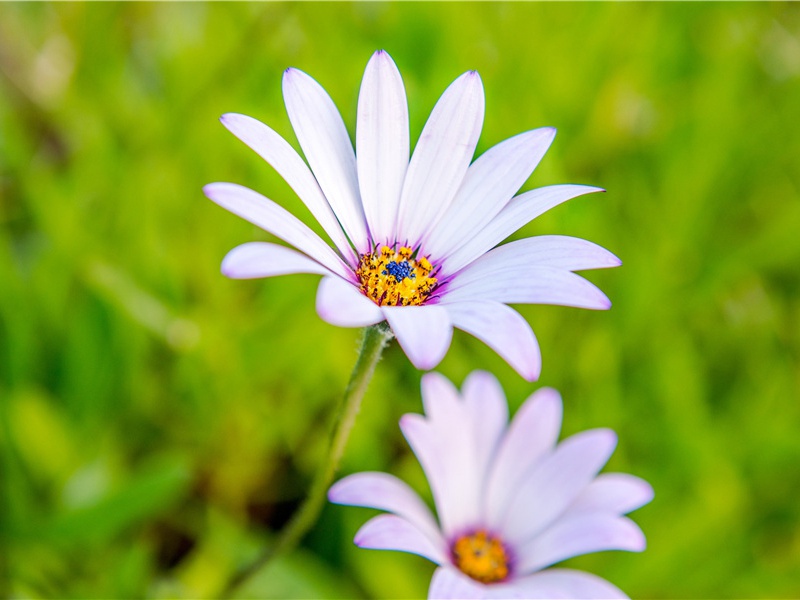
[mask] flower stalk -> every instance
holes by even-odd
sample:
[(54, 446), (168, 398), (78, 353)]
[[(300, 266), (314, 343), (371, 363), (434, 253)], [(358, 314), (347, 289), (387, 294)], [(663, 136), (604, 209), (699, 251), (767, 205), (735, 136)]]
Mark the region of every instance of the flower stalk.
[(327, 498), (327, 492), (337, 472), (364, 396), (384, 348), (394, 335), (385, 323), (380, 323), (364, 329), (360, 352), (338, 411), (331, 439), (330, 449), (327, 460), (318, 470), (313, 481), (308, 495), (303, 503), (280, 533), (274, 543), (268, 547), (250, 563), (235, 573), (219, 596), (227, 599), (238, 588), (273, 559), (294, 549), (316, 522)]

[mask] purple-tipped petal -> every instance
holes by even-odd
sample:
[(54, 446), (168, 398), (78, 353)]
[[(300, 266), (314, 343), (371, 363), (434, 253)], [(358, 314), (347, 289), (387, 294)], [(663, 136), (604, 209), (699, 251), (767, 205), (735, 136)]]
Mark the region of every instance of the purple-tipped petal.
[(439, 222), (426, 238), (423, 245), (426, 252), (434, 256), (446, 256), (479, 230), (503, 208), (529, 177), (548, 149), (555, 135), (555, 128), (545, 127), (517, 135), (498, 144), (488, 150), (470, 165), (462, 183), (451, 204)]
[(526, 268), (516, 267), (507, 268), (499, 267), (490, 273), (474, 272), (468, 267), (453, 278), (441, 300), (443, 304), (481, 300), (491, 300), (504, 303), (561, 305), (588, 309), (605, 310), (611, 307), (611, 302), (603, 292), (593, 284), (580, 276), (568, 271), (546, 267), (531, 266)]
[(306, 273), (324, 275), (334, 275), (331, 271), (314, 260), (298, 252), (286, 247), (275, 244), (263, 242), (249, 242), (236, 247), (229, 252), (222, 261), (221, 272), (228, 277), (236, 279), (246, 279), (259, 278), (298, 273)]
[(555, 447), (561, 427), (562, 413), (562, 404), (560, 395), (553, 388), (542, 388), (530, 396), (518, 410), (498, 450), (490, 471), (486, 492), (486, 505), (488, 524), (494, 528), (498, 528), (505, 518), (509, 504), (528, 476)]
[(446, 310), (440, 306), (432, 305), (423, 306), (391, 307), (382, 307), (383, 313), (400, 345), (415, 367), (422, 370), (429, 370), (436, 366), (442, 359), (446, 353), (452, 338), (452, 327)]
[(298, 140), (312, 170), (329, 203), (342, 226), (360, 254), (370, 251), (364, 214), (359, 193), (356, 160), (352, 145), (342, 118), (327, 92), (311, 77), (296, 69), (286, 69), (283, 80), (283, 92), (288, 115)]
[(352, 271), (333, 250), (314, 232), (290, 213), (269, 199), (254, 191), (239, 185), (230, 183), (213, 183), (205, 186), (203, 190), (207, 197), (224, 208), (283, 240), (345, 279), (354, 280), (355, 276)]
[(518, 552), (518, 568), (520, 573), (530, 573), (571, 557), (607, 550), (620, 550), (642, 552), (646, 546), (645, 538), (639, 527), (628, 518), (599, 514), (597, 515), (581, 515), (559, 521), (527, 543), (520, 546)]
[(474, 154), (482, 126), (484, 113), (484, 93), (480, 78), (476, 72), (467, 72), (457, 79), (449, 86), (435, 106), (419, 138), (407, 170), (399, 207), (397, 232), (398, 240), (414, 246), (419, 243), (426, 231), (432, 227), (449, 205), (462, 181)]
[(350, 262), (351, 266), (357, 266), (357, 259), (335, 215), (312, 173), (304, 161), (288, 142), (266, 125), (251, 117), (233, 113), (221, 116), (221, 123), (238, 138), (252, 149), (275, 169), (304, 203), (329, 236), (342, 255)]
[(409, 159), (409, 126), (408, 107), (403, 82), (395, 63), (385, 51), (377, 51), (371, 58), (365, 71), (358, 100), (358, 115), (356, 135), (358, 179), (365, 214), (373, 241), (378, 244), (393, 244), (395, 240), (395, 228), (400, 197)]
[(628, 513), (650, 502), (654, 496), (653, 488), (648, 482), (632, 475), (620, 473), (606, 473), (598, 476), (576, 499), (569, 509), (569, 514), (575, 514), (583, 512), (606, 512), (619, 515)]
[(532, 220), (555, 206), (573, 198), (589, 193), (605, 191), (599, 188), (589, 186), (566, 184), (568, 185), (556, 185), (540, 188), (526, 192), (512, 199), (494, 218), (472, 237), (463, 239), (464, 243), (442, 262), (442, 272), (447, 273), (455, 273), (485, 253)]
[(616, 433), (607, 429), (597, 429), (578, 433), (565, 440), (527, 476), (522, 485), (511, 500), (503, 522), (502, 530), (507, 531), (512, 543), (519, 544), (529, 541), (537, 534), (550, 526), (569, 506), (594, 478), (610, 457), (616, 445)]
[(417, 554), (426, 558), (437, 564), (442, 564), (448, 561), (445, 548), (437, 546), (434, 542), (408, 521), (395, 515), (383, 514), (371, 519), (360, 528), (354, 539), (355, 544), (363, 548), (393, 550)]
[(328, 495), (330, 501), (339, 504), (368, 507), (390, 512), (405, 519), (429, 538), (435, 545), (444, 548), (445, 544), (431, 511), (413, 490), (406, 484), (394, 476), (385, 473), (371, 472), (364, 472), (345, 477), (330, 488)]
[(479, 339), (500, 355), (505, 360), (524, 378), (529, 381), (534, 381), (538, 378), (541, 368), (541, 357), (538, 344), (531, 328), (522, 316), (511, 308), (499, 302), (488, 300), (476, 300), (467, 302), (445, 303), (440, 304), (447, 310), (454, 327), (462, 330)]
[(445, 565), (436, 569), (432, 578), (428, 593), (429, 600), (479, 600), (487, 597), (488, 587), (470, 578), (453, 567)]
[(532, 599), (571, 600), (627, 600), (627, 596), (615, 586), (600, 577), (584, 572), (568, 569), (548, 569), (544, 571), (520, 578), (508, 586), (516, 592), (511, 597)]
[(342, 327), (365, 327), (383, 321), (384, 317), (379, 307), (367, 298), (353, 285), (337, 277), (326, 277), (320, 283), (317, 294), (316, 303), (317, 312), (322, 319), (331, 324)]

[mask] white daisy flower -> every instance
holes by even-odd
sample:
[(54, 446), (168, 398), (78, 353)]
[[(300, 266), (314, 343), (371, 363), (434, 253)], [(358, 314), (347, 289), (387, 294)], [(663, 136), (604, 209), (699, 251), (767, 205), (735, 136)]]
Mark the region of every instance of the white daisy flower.
[(537, 342), (528, 323), (506, 303), (545, 303), (606, 310), (611, 303), (599, 289), (572, 271), (617, 266), (621, 263), (613, 254), (588, 241), (564, 236), (539, 236), (493, 247), (543, 212), (569, 199), (602, 189), (578, 185), (554, 185), (514, 195), (535, 169), (554, 138), (555, 129), (541, 128), (523, 133), (495, 145), (472, 163), (484, 116), (484, 95), (480, 76), (471, 70), (452, 82), (436, 104), (409, 159), (409, 119), (404, 84), (389, 54), (378, 50), (367, 64), (359, 95), (355, 153), (340, 113), (327, 93), (313, 78), (294, 68), (284, 72), (283, 89), (288, 115), (309, 166), (288, 142), (263, 123), (245, 115), (225, 114), (222, 123), (276, 169), (302, 200), (330, 238), (332, 246), (285, 209), (256, 192), (232, 183), (212, 183), (203, 188), (208, 198), (288, 243), (300, 252), (272, 243), (250, 242), (233, 249), (222, 262), (222, 272), (231, 278), (254, 278), (296, 273), (323, 274), (316, 301), (318, 314), (330, 324), (357, 328), (386, 321), (415, 367), (428, 370), (439, 364), (450, 344), (454, 326), (485, 342), (528, 380), (538, 379), (541, 363)]
[(563, 407), (558, 392), (547, 387), (534, 393), (519, 410), (509, 426), (507, 404), (499, 382), (487, 372), (475, 372), (466, 379), (461, 393), (444, 377), (433, 372), (423, 376), (422, 391), (425, 416), (410, 413), (401, 418), (400, 427), (423, 468), (431, 488), (439, 520), (409, 486), (390, 474), (367, 472), (347, 476), (329, 489), (329, 499), (335, 503), (375, 508), (393, 513), (375, 516), (356, 533), (355, 544), (364, 548), (397, 550), (421, 555), (438, 564), (429, 589), (429, 598), (626, 598), (620, 590), (602, 578), (580, 571), (547, 567), (570, 557), (605, 550), (643, 551), (646, 539), (637, 525), (623, 515), (649, 502), (653, 496), (651, 485), (634, 476), (617, 473), (597, 474), (612, 454), (617, 440), (613, 430), (598, 429), (577, 433), (557, 445)]

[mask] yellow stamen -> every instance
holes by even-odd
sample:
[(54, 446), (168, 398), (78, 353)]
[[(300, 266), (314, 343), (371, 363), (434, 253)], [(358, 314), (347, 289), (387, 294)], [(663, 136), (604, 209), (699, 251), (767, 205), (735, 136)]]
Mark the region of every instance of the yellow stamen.
[(457, 539), (453, 545), (452, 550), (453, 558), (456, 565), (462, 572), (474, 579), (483, 583), (492, 583), (504, 580), (509, 575), (509, 559), (504, 546), (498, 538), (488, 535), (485, 530), (479, 530), (472, 534), (465, 535)]
[(430, 295), (438, 280), (430, 275), (434, 267), (426, 257), (412, 258), (415, 252), (412, 248), (403, 246), (395, 250), (388, 246), (382, 246), (379, 253), (377, 247), (374, 252), (361, 255), (357, 272), (363, 293), (378, 305), (395, 306), (421, 305)]

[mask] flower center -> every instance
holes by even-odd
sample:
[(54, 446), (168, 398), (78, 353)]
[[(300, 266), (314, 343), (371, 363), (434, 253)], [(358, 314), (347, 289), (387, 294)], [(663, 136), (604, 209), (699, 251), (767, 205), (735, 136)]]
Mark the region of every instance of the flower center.
[(464, 573), (474, 579), (483, 583), (492, 583), (504, 580), (509, 575), (509, 557), (506, 549), (499, 538), (489, 535), (486, 531), (481, 529), (471, 534), (460, 537), (452, 544), (452, 555), (455, 565)]
[(412, 258), (414, 251), (408, 247), (401, 247), (396, 251), (388, 246), (382, 246), (378, 252), (377, 246), (374, 252), (361, 255), (357, 272), (363, 293), (378, 305), (399, 306), (421, 305), (430, 295), (438, 279), (430, 276), (433, 266), (427, 258), (423, 257)]

